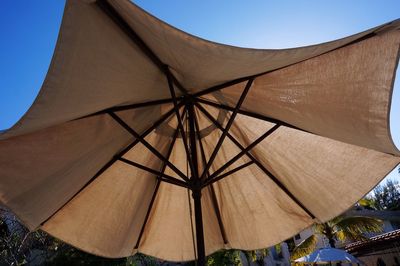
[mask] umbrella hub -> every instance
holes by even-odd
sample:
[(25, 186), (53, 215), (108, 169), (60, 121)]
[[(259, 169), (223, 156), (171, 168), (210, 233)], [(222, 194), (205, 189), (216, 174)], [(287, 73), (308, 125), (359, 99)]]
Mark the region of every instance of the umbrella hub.
[[(165, 136), (173, 136), (176, 129), (176, 121), (173, 120), (173, 117), (169, 117), (167, 121), (159, 126), (155, 131), (158, 134)], [(214, 131), (219, 129), (216, 124), (211, 121), (206, 126), (199, 125), (199, 133), (198, 138), (204, 138), (211, 134)], [(228, 101), (219, 90), (211, 94), (213, 101), (219, 104), (226, 104)], [(218, 113), (216, 119), (217, 122), (222, 125), (227, 118), (228, 112), (226, 109), (218, 108)], [(189, 104), (194, 104), (194, 102), (198, 101), (197, 97), (189, 94), (179, 98), (186, 106)], [(170, 108), (170, 106), (160, 105), (156, 107), (161, 116), (168, 112)], [(190, 134), (189, 133), (186, 127), (184, 130), (186, 134)], [(182, 136), (178, 134), (178, 138), (182, 138)]]

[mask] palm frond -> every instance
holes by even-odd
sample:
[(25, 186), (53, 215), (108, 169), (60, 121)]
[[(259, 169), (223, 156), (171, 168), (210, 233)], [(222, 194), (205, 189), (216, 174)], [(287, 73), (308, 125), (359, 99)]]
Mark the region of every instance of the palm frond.
[(322, 236), (325, 232), (325, 224), (320, 223), (316, 223), (315, 225), (314, 223), (314, 231), (319, 234), (322, 234)]
[(336, 237), (338, 240), (343, 242), (347, 240), (353, 241), (357, 241), (366, 240), (369, 238), (365, 236), (365, 235), (346, 230), (344, 229), (345, 230), (341, 230), (337, 232), (336, 233)]
[(301, 242), (293, 251), (291, 255), (291, 260), (294, 260), (301, 257), (310, 254), (313, 250), (314, 252), (317, 243), (318, 237), (314, 234), (309, 237)]
[(334, 218), (329, 221), (328, 222), (331, 227), (333, 227), (340, 223), (342, 220), (346, 218), (347, 217), (345, 217), (341, 215), (338, 216)]
[(262, 260), (269, 255), (269, 251), (268, 248), (263, 249), (253, 250), (247, 251), (243, 251), (245, 255), (248, 262), (255, 262), (258, 260)]
[(382, 229), (383, 223), (381, 220), (375, 218), (369, 217), (346, 217), (338, 221), (335, 226), (336, 236), (339, 240), (352, 240), (352, 241), (365, 239), (365, 233), (378, 233), (382, 232), (383, 228)]
[[(260, 257), (264, 258), (268, 256), (269, 254), (269, 249), (267, 248), (263, 248), (265, 249), (261, 249), (259, 250), (260, 254)], [(280, 247), (280, 244), (279, 245)]]
[(248, 262), (255, 262), (257, 259), (257, 254), (256, 250), (251, 250), (247, 251), (244, 251), (244, 253)]
[(371, 198), (368, 198), (366, 197), (358, 201), (358, 203), (359, 205), (364, 207), (368, 209), (376, 209), (375, 205), (375, 201)]

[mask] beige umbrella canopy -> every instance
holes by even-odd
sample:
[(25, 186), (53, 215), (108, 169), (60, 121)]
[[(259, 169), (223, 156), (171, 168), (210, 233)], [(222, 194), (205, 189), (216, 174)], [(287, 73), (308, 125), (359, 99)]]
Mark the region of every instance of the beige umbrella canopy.
[(400, 38), (400, 21), (395, 21), (340, 40), (301, 48), (278, 50), (243, 49), (209, 42), (180, 31), (153, 17), (128, 1), (72, 1), (67, 1), (58, 40), (51, 65), (39, 95), (30, 109), (16, 125), (0, 135), (0, 201), (15, 212), (30, 229), (39, 228), (87, 252), (108, 257), (123, 257), (139, 252), (172, 261), (199, 259), (199, 264), (203, 264), (204, 256), (222, 248), (255, 249), (269, 246), (286, 239), (315, 222), (323, 222), (343, 212), (372, 188), (400, 162), (399, 153), (392, 141), (388, 121), (393, 84), (398, 61)]

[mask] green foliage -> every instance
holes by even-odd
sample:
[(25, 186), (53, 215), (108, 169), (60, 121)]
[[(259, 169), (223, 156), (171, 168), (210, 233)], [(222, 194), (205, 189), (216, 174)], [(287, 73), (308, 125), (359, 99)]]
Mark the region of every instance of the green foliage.
[(289, 238), (291, 239), (287, 239), (285, 242), (287, 245), (289, 252), (292, 253), (296, 246), (295, 243), (294, 238)]
[(324, 223), (319, 223), (314, 225), (314, 234), (300, 243), (294, 250), (292, 253), (291, 258), (293, 260), (309, 254), (314, 251), (319, 237), (324, 236), (328, 239), (331, 247), (335, 247), (335, 243), (337, 240), (344, 241), (348, 240), (353, 241), (365, 239), (365, 233), (375, 233), (382, 232), (382, 228), (383, 222), (379, 219), (368, 217), (349, 217), (339, 216)]
[(254, 262), (258, 264), (259, 265), (263, 265), (264, 258), (268, 256), (269, 255), (269, 251), (268, 248), (266, 248), (264, 249), (253, 250), (247, 251), (243, 251), (246, 258), (248, 262)]
[[(264, 248), (264, 249), (257, 250), (259, 251), (259, 255), (262, 259), (262, 260), (269, 255), (269, 250), (268, 248)], [(281, 246), (280, 244), (275, 245), (277, 246), (279, 245), (280, 248)]]
[[(4, 208), (0, 208), (0, 265), (25, 265), (30, 261), (29, 257), (34, 259), (37, 253), (36, 250), (40, 249), (43, 245), (47, 246), (50, 238), (40, 232), (31, 232), (23, 226), (21, 224), (14, 215), (13, 215)], [(49, 248), (53, 248), (52, 244)], [(46, 257), (45, 253), (42, 257)]]
[(375, 200), (372, 198), (366, 197), (358, 201), (358, 204), (366, 209), (371, 210), (376, 210), (375, 204)]
[(274, 247), (277, 254), (281, 254), (282, 253), (282, 249), (281, 244), (276, 244)]
[(50, 265), (94, 265), (121, 266), (132, 265), (153, 266), (157, 265), (157, 260), (151, 257), (139, 254), (127, 259), (108, 259), (92, 255), (79, 250), (50, 236), (44, 232), (39, 230), (31, 232), (21, 224), (13, 214), (4, 208), (0, 208), (0, 265), (27, 265), (31, 264)]
[[(145, 266), (168, 265), (167, 262), (142, 254), (137, 254), (131, 257), (118, 259), (110, 259), (96, 256), (79, 250), (50, 236), (46, 233), (39, 230), (31, 232), (21, 224), (18, 220), (12, 213), (5, 209), (0, 207), (0, 265), (12, 265), (14, 266), (36, 264), (34, 265), (68, 265), (125, 266)], [(212, 266), (242, 266), (241, 256), (240, 258), (241, 251), (237, 250), (221, 250), (207, 257), (207, 265)], [(263, 265), (263, 260), (268, 254), (268, 249), (259, 249), (261, 250), (247, 251), (244, 252), (248, 260)], [(180, 263), (180, 265), (195, 266), (194, 262)], [(279, 254), (280, 246), (275, 247)]]
[(126, 259), (126, 265), (129, 266), (154, 266), (159, 265), (160, 261), (157, 259), (150, 256), (145, 255), (140, 253), (137, 253), (137, 254), (133, 256)]
[(294, 248), (293, 252), (291, 254), (291, 260), (295, 260), (299, 258), (307, 255), (311, 253), (315, 248), (318, 240), (318, 236), (315, 234), (312, 235), (301, 242), (298, 246)]
[(62, 249), (53, 256), (51, 258), (47, 259), (46, 264), (55, 265), (65, 266), (74, 265), (90, 265), (109, 266), (107, 265), (114, 266), (123, 266), (127, 265), (125, 258), (121, 259), (112, 259), (104, 258), (92, 255), (78, 250), (74, 248), (69, 246), (63, 245)]
[(399, 185), (398, 181), (388, 179), (384, 185), (379, 185), (373, 190), (373, 194), (374, 194), (372, 198), (370, 198), (374, 203), (373, 205), (375, 209), (380, 210), (400, 210), (400, 194)]
[(255, 250), (252, 250), (248, 251), (244, 251), (244, 253), (248, 262), (256, 262), (257, 260), (257, 254)]
[(233, 250), (224, 250), (218, 251), (211, 255), (207, 257), (207, 262), (206, 262), (208, 266), (242, 266), (242, 263), (240, 257), (240, 252), (239, 250), (235, 250), (231, 249)]
[(378, 219), (370, 217), (349, 217), (339, 216), (325, 223), (315, 225), (315, 231), (321, 235), (324, 235), (329, 241), (332, 247), (334, 247), (336, 240), (345, 241), (353, 241), (365, 239), (365, 233), (377, 233), (382, 231), (383, 222)]
[(337, 222), (333, 224), (334, 228), (334, 233), (336, 238), (341, 241), (345, 241), (347, 240), (354, 241), (363, 240), (366, 238), (364, 234), (367, 233), (378, 233), (382, 232), (383, 222), (375, 218), (367, 217), (340, 217), (333, 220)]

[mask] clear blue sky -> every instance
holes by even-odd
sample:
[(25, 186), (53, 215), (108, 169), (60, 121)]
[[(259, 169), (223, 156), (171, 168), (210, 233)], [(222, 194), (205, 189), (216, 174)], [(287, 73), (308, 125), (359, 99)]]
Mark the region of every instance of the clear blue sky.
[[(339, 38), (400, 18), (400, 0), (379, 0), (339, 0), (331, 1), (311, 0), (303, 1), (275, 0), (271, 1), (265, 0), (242, 1), (238, 0), (168, 1), (139, 0), (134, 2), (149, 12), (172, 25), (197, 36), (214, 41), (238, 46), (260, 48), (283, 48), (301, 46), (323, 42)], [(0, 8), (0, 129), (9, 128), (23, 115), (32, 103), (38, 92), (48, 68), (56, 41), (64, 5), (64, 0), (2, 0)], [(400, 81), (396, 81), (391, 118), (391, 125), (396, 144), (400, 148)], [(393, 173), (393, 178), (398, 175)]]

